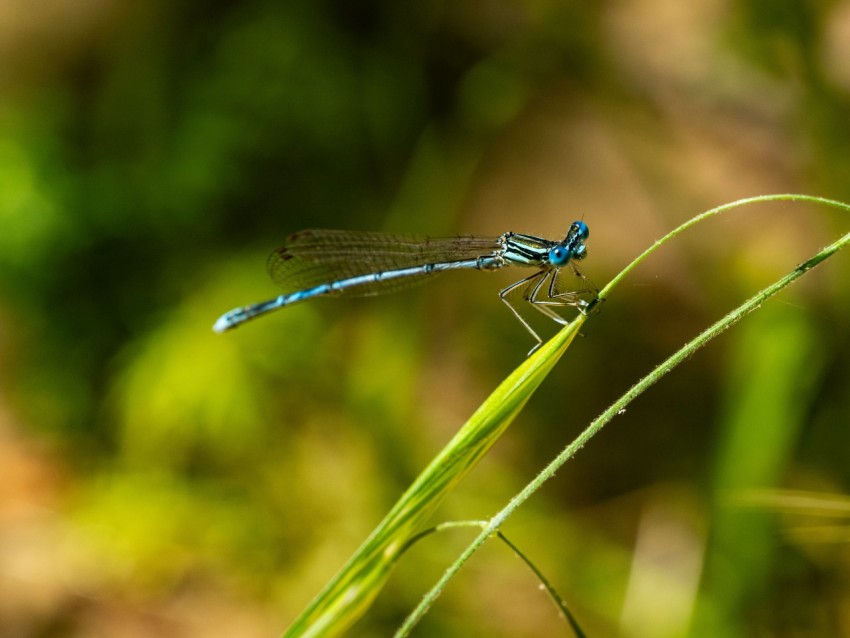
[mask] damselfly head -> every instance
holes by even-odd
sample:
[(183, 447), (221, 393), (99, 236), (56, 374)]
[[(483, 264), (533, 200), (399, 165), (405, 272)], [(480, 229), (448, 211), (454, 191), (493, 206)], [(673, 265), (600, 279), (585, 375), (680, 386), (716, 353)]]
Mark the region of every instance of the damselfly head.
[(559, 268), (567, 265), (570, 260), (581, 260), (585, 258), (587, 254), (587, 249), (580, 238), (576, 237), (571, 240), (560, 243), (554, 246), (549, 250), (548, 257), (548, 261), (551, 265)]
[(587, 255), (587, 250), (584, 242), (589, 236), (589, 227), (582, 221), (576, 221), (572, 223), (565, 239), (550, 250), (548, 257), (549, 263), (557, 267), (565, 266), (571, 260), (583, 260)]

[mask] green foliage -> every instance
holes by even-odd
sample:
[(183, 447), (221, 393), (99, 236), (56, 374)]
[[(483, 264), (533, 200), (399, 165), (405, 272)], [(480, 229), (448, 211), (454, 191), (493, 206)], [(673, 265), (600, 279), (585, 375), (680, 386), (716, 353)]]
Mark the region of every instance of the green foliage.
[(433, 513), (440, 502), (473, 468), (501, 436), (573, 340), (584, 321), (584, 314), (560, 331), (557, 336), (540, 348), (503, 381), (421, 474), (393, 507), (382, 522), (343, 568), (289, 628), (284, 636), (338, 636), (363, 614), (380, 591), (391, 570), (413, 536)]

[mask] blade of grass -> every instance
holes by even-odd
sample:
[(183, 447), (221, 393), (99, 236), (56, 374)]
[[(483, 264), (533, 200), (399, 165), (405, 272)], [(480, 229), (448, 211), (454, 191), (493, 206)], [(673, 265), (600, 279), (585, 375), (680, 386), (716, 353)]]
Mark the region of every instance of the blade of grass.
[[(594, 436), (630, 403), (677, 366), (716, 337), (762, 305), (768, 299), (845, 246), (850, 242), (850, 232), (816, 254), (789, 273), (752, 297), (686, 344), (631, 388), (598, 417), (495, 516), (454, 562), (406, 620), (396, 633), (397, 638), (408, 636), (414, 627), (465, 563), (492, 535), (496, 534), (504, 522)], [(692, 219), (673, 230), (636, 258), (603, 289), (598, 296), (601, 302), (627, 273), (664, 243), (689, 227), (712, 216), (747, 204), (774, 201), (804, 201), (832, 206), (850, 213), (850, 205), (832, 200), (804, 195), (783, 194), (755, 197), (741, 200), (712, 209)]]
[[(499, 530), (495, 534), (497, 538), (506, 544), (526, 565), (537, 577), (542, 587), (563, 616), (570, 625), (577, 638), (586, 638), (586, 636), (561, 596), (545, 576), (529, 558)], [(489, 521), (449, 521), (427, 529), (410, 538), (403, 550), (404, 552), (420, 540), (427, 536), (450, 529), (465, 527), (474, 527), (482, 529), (488, 525)]]
[(713, 217), (733, 209), (756, 203), (785, 202), (805, 202), (830, 206), (850, 212), (850, 206), (841, 202), (820, 197), (800, 194), (772, 194), (741, 199), (710, 209), (690, 219), (656, 241), (615, 276), (600, 292), (597, 297), (600, 302), (605, 300), (613, 289), (633, 270), (650, 255), (667, 242), (691, 227)]
[(398, 555), (423, 522), (429, 517), (445, 495), (467, 474), (507, 428), (573, 340), (587, 316), (580, 314), (512, 372), (484, 402), (438, 455), (419, 476), (364, 543), (340, 571), (317, 596), (285, 632), (284, 637), (307, 636), (312, 637), (340, 635), (366, 611), (386, 580)]
[[(433, 511), (440, 501), (473, 467), (505, 430), (569, 345), (586, 318), (583, 314), (567, 326), (516, 369), (482, 405), (452, 440), (422, 473), (351, 559), (293, 623), (283, 636), (335, 636), (346, 629), (365, 612), (385, 581), (399, 552), (418, 527)], [(713, 209), (691, 220), (663, 238), (642, 254), (600, 292), (599, 301), (604, 300), (616, 283), (649, 254), (675, 235), (699, 221), (746, 203), (777, 201), (807, 201), (848, 208), (838, 202), (804, 195), (771, 195), (739, 201)], [(580, 436), (570, 457), (596, 431)], [(494, 534), (493, 529), (481, 536)]]

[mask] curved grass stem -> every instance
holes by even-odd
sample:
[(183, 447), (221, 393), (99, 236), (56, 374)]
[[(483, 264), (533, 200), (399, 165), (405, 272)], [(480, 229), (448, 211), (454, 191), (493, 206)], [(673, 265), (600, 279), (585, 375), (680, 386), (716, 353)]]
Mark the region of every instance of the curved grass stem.
[[(562, 598), (552, 584), (524, 552), (523, 552), (500, 531), (496, 531), (495, 536), (509, 547), (517, 557), (521, 559), (531, 571), (535, 574), (541, 585), (560, 612), (570, 625), (577, 638), (585, 638), (584, 632)], [(437, 525), (421, 532), (410, 538), (402, 550), (403, 553), (420, 540), (432, 534), (450, 529), (466, 527), (473, 527), (481, 529), (485, 529), (489, 523), (488, 521), (448, 521)]]
[[(489, 538), (498, 532), (503, 523), (594, 436), (630, 403), (686, 359), (801, 276), (850, 243), (850, 232), (799, 265), (793, 270), (743, 303), (686, 344), (633, 386), (602, 413), (499, 512), (495, 515), (443, 575), (437, 583), (423, 598), (396, 633), (397, 638), (406, 636), (432, 605), (448, 583), (474, 553)], [(754, 203), (778, 201), (801, 201), (826, 205), (850, 212), (850, 205), (832, 200), (804, 195), (783, 194), (755, 197), (741, 200), (712, 209), (686, 222), (656, 242), (628, 265), (598, 294), (602, 301), (618, 283), (642, 261), (666, 242), (693, 225), (733, 208)]]

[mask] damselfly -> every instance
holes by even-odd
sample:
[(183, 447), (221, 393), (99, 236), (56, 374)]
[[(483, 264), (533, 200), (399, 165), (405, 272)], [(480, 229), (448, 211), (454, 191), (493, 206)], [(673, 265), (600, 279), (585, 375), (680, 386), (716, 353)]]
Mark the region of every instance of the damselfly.
[[(529, 235), (508, 232), (496, 238), (465, 236), (450, 238), (428, 238), (370, 232), (327, 230), (307, 230), (291, 235), (284, 245), (271, 254), (267, 266), (271, 278), (289, 292), (267, 301), (234, 309), (220, 317), (213, 326), (214, 331), (223, 332), (270, 311), (321, 296), (365, 296), (393, 292), (421, 282), (441, 272), (460, 269), (496, 270), (506, 266), (535, 267), (534, 273), (500, 291), (499, 296), (537, 342), (532, 351), (543, 342), (513, 302), (518, 295), (547, 317), (561, 324), (568, 322), (554, 309), (571, 306), (586, 312), (595, 301), (581, 298), (586, 292), (595, 295), (596, 289), (580, 273), (573, 262), (583, 260), (587, 254), (585, 243), (589, 235), (588, 225), (581, 221), (574, 221), (562, 241), (548, 240)], [(561, 290), (558, 279), (559, 271), (567, 265), (587, 286), (581, 290)]]

